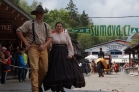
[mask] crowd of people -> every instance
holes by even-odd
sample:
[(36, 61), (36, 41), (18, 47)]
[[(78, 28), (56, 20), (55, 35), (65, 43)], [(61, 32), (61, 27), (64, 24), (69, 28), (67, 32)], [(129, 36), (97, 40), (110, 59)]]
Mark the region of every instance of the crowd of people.
[(27, 72), (28, 64), (28, 57), (26, 53), (26, 48), (19, 49), (19, 48), (17, 49), (16, 47), (15, 51), (12, 51), (12, 53), (9, 49), (8, 51), (8, 48), (4, 46), (0, 46), (0, 57), (1, 65), (0, 63), (1, 67), (1, 84), (6, 84), (6, 80), (8, 72), (11, 72), (9, 71), (14, 70), (15, 73), (16, 71), (18, 75), (18, 79), (21, 83), (21, 81), (25, 81)]

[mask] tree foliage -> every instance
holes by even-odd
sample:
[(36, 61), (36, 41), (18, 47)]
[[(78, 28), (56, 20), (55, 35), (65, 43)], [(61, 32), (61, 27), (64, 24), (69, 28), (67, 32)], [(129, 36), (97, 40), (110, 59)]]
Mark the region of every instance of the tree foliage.
[(78, 41), (82, 44), (83, 50), (87, 49), (88, 48), (93, 47), (94, 43), (95, 43), (93, 39), (93, 36), (90, 36), (86, 34), (79, 34), (77, 38)]
[(70, 26), (73, 28), (79, 27), (77, 26), (80, 25), (80, 19), (78, 13), (78, 8), (76, 8), (76, 5), (72, 2), (74, 1), (70, 0), (69, 5), (68, 3), (66, 8), (65, 8), (68, 12), (70, 17), (69, 22)]
[(67, 4), (67, 8), (66, 6), (65, 10), (66, 8), (69, 13), (71, 19), (75, 19), (79, 16), (77, 16), (78, 12), (78, 8), (76, 8), (76, 5), (72, 2), (74, 1), (70, 0), (69, 4)]
[(83, 27), (87, 27), (89, 24), (89, 18), (87, 13), (86, 15), (84, 10), (80, 18), (82, 28)]
[(55, 23), (59, 21), (63, 23), (64, 26), (67, 30), (69, 28), (68, 19), (69, 21), (69, 16), (68, 12), (64, 9), (63, 8), (59, 10), (56, 10), (58, 9), (52, 10), (47, 14), (46, 15), (44, 18), (44, 22), (45, 21), (50, 24), (52, 29), (55, 29)]
[(13, 0), (14, 3), (18, 5), (20, 4), (20, 0)]
[(31, 9), (31, 8), (26, 1), (27, 0), (20, 0), (19, 6), (24, 10), (30, 15)]

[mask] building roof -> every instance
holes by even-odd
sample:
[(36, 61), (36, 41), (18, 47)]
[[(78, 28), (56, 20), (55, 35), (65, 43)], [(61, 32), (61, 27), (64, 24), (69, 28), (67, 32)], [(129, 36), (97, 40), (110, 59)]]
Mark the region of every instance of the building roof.
[(18, 27), (23, 24), (23, 22), (27, 21), (25, 20), (34, 19), (30, 16), (22, 9), (11, 0), (0, 0), (0, 22), (6, 22), (4, 21), (9, 22), (11, 22), (15, 25), (12, 25)]
[(9, 24), (10, 22), (10, 30), (12, 30), (7, 32), (5, 31), (1, 31), (0, 29), (0, 40), (16, 40), (17, 38), (16, 34), (15, 32), (18, 27), (22, 25), (25, 21), (34, 19), (29, 15), (22, 9), (17, 5), (12, 1), (14, 0), (0, 0), (0, 21), (1, 25), (5, 25), (7, 23)]
[(115, 40), (110, 41), (99, 44), (92, 46), (95, 47), (100, 46), (106, 44), (114, 42), (119, 42), (126, 45), (127, 43), (127, 41), (119, 39), (115, 39)]
[(139, 33), (135, 33), (131, 38), (132, 39), (139, 39)]
[(127, 47), (123, 50), (123, 51), (127, 52), (132, 51), (131, 47), (129, 46)]
[(124, 49), (125, 52), (130, 52), (135, 50), (139, 48), (139, 43), (138, 43), (131, 45)]

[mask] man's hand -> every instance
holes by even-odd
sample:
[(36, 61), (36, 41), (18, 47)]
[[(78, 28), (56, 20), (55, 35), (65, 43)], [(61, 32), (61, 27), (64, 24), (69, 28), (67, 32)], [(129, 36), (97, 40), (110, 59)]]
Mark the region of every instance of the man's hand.
[(31, 47), (31, 46), (27, 41), (25, 44), (25, 45), (28, 51)]
[(41, 51), (45, 49), (47, 47), (44, 45), (39, 45), (41, 46), (37, 49)]

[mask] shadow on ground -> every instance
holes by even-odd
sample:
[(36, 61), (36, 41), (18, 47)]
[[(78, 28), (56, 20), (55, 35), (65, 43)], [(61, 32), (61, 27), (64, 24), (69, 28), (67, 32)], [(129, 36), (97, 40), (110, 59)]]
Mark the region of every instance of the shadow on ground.
[[(65, 90), (65, 92), (114, 92), (112, 91), (106, 91), (94, 90)], [(44, 91), (47, 92), (53, 92), (51, 91)]]
[(8, 90), (4, 89), (6, 90), (0, 90), (0, 92), (30, 92), (32, 91), (26, 90), (16, 89)]
[[(104, 91), (92, 90), (67, 90), (69, 91), (66, 90), (65, 92), (113, 92), (111, 91)], [(16, 90), (1, 90), (0, 92), (30, 92), (32, 91), (26, 90), (18, 90), (14, 89)], [(53, 92), (51, 91), (43, 91), (46, 92)]]
[[(73, 90), (73, 91), (71, 91), (71, 92), (112, 92), (112, 91), (100, 91), (100, 90)], [(70, 91), (69, 92), (70, 92)]]

